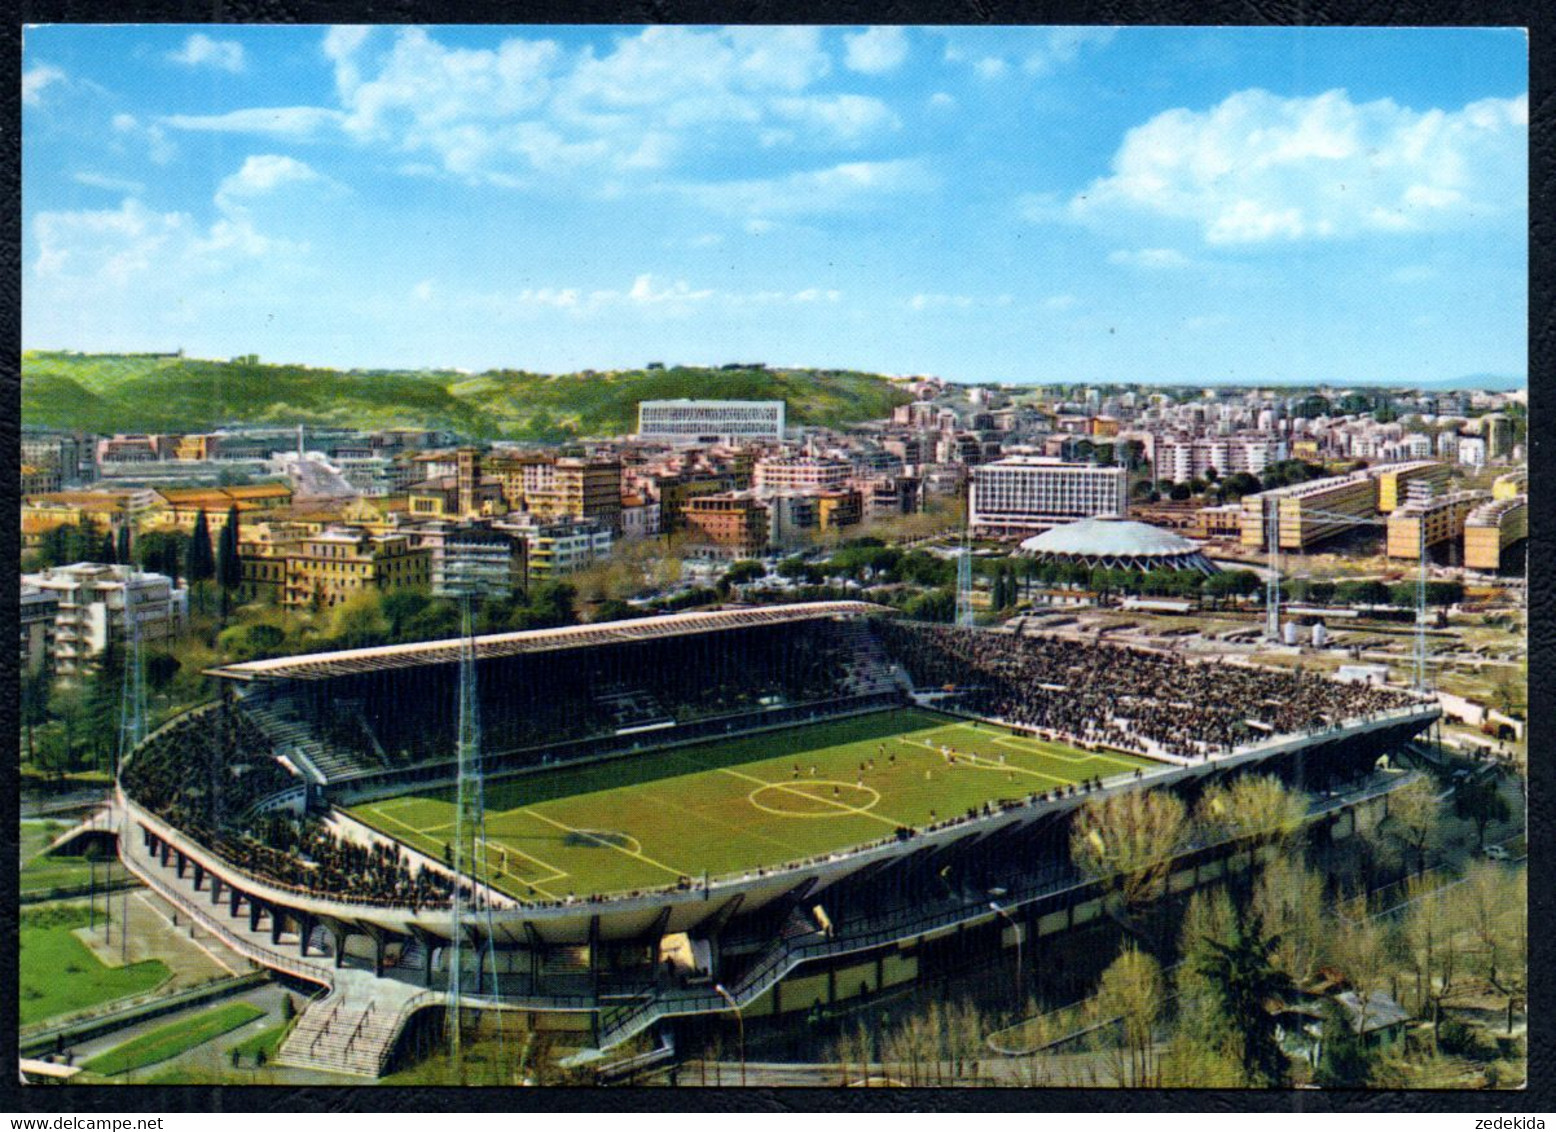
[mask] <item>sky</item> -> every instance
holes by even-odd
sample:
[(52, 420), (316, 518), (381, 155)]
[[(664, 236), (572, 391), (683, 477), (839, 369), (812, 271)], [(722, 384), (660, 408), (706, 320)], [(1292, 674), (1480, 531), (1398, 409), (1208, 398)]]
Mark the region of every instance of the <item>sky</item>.
[(164, 350), (351, 368), (519, 368), (545, 372), (736, 361), (931, 374), (964, 383), (1438, 381), (1469, 374), (1526, 375), (1528, 52), (1520, 29), (917, 28), (72, 26), (26, 28), (23, 67), (23, 343), (27, 349)]

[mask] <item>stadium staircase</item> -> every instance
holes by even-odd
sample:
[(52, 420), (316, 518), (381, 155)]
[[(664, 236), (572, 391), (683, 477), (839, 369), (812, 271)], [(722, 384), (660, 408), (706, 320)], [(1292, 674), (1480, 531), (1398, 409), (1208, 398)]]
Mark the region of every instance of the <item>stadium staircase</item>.
[(658, 724), (673, 724), (675, 720), (673, 713), (667, 711), (649, 690), (620, 683), (601, 685), (593, 694), (592, 698), (596, 711), (611, 723), (615, 730), (646, 727)]
[(898, 674), (884, 647), (866, 623), (855, 621), (846, 623), (838, 628), (844, 648), (850, 657), (846, 678), (846, 686), (850, 695), (871, 695), (894, 692), (899, 688)]
[(243, 701), (246, 711), (272, 744), (276, 754), (286, 756), (321, 783), (372, 771), (375, 767), (357, 754), (324, 743), (309, 724), (299, 716), (289, 703), (266, 696), (250, 696)]
[(379, 1078), (387, 1071), (395, 1045), (409, 1015), (420, 1006), (433, 1004), (435, 996), (409, 985), (391, 980), (376, 980), (367, 994), (337, 991), (310, 1004), (281, 1046), (277, 1063), (287, 1066), (373, 1078)]

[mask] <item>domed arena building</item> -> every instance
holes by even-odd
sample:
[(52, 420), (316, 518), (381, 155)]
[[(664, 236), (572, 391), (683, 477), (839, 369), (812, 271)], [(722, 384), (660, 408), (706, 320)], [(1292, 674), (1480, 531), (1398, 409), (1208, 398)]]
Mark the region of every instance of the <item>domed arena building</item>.
[(1058, 526), (1021, 542), (1018, 553), (1044, 562), (1075, 562), (1091, 568), (1126, 569), (1147, 572), (1154, 570), (1195, 570), (1206, 575), (1218, 573), (1220, 569), (1206, 557), (1198, 544), (1175, 533), (1141, 522), (1112, 517), (1094, 517)]

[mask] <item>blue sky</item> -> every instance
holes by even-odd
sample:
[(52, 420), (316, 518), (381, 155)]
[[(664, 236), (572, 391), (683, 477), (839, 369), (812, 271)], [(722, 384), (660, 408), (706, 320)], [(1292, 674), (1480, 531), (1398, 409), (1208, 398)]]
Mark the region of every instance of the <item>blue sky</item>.
[(55, 26), (25, 31), (23, 75), (23, 344), (29, 348), (161, 350), (340, 366), (514, 367), (553, 372), (668, 362), (754, 361), (1021, 382), (1414, 380), (1526, 372), (1527, 43), (1521, 30), (1459, 29), (256, 27)]

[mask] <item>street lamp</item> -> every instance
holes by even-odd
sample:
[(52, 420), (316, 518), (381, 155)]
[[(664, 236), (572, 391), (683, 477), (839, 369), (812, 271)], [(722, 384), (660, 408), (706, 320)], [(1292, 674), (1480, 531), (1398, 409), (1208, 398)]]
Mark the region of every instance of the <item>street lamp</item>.
[(713, 988), (731, 1007), (737, 1019), (741, 1072), (741, 1087), (746, 1087), (746, 1059), (742, 1011), (738, 1003), (722, 984), (716, 983)]
[(1012, 917), (1008, 911), (996, 902), (992, 901), (988, 905), (990, 909), (1010, 923), (1015, 933), (1016, 951), (1016, 976), (1015, 985), (1018, 1004), (1022, 1001), (1022, 939), (1023, 933), (1021, 925)]

